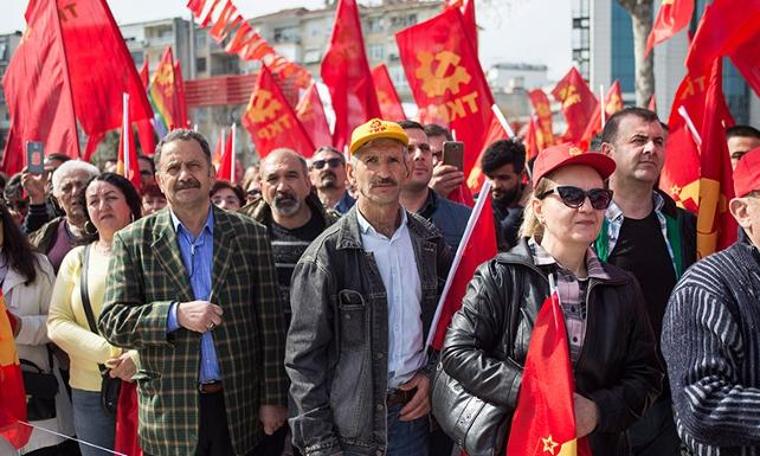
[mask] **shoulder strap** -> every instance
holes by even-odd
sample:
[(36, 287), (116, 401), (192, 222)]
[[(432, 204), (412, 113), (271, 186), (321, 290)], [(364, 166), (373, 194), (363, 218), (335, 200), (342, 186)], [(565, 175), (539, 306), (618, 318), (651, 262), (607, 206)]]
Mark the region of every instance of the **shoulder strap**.
[(82, 261), (80, 273), (80, 292), (82, 303), (87, 319), (91, 331), (98, 334), (96, 322), (89, 297), (88, 280), (88, 267), (91, 244), (87, 244), (83, 250), (82, 257)]

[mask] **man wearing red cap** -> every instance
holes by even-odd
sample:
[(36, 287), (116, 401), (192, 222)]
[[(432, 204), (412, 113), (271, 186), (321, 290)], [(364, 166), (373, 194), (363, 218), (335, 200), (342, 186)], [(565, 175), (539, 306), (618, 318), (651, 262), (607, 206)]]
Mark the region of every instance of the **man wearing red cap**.
[[(659, 176), (664, 164), (666, 134), (656, 114), (643, 108), (626, 108), (613, 115), (607, 120), (602, 136), (602, 152), (614, 159), (617, 166), (609, 181), (610, 189), (614, 191), (613, 201), (606, 213), (604, 224), (594, 246), (600, 258), (633, 274), (639, 282), (645, 297), (649, 317), (656, 337), (660, 338), (662, 317), (671, 291), (682, 274), (696, 259), (696, 220), (693, 215), (679, 208), (669, 196), (657, 189)], [(669, 389), (666, 384), (662, 393), (648, 413), (628, 430), (634, 455), (676, 456), (680, 454), (680, 444), (672, 415)]]
[(678, 283), (669, 301), (663, 322), (662, 350), (668, 369), (676, 420), (681, 438), (695, 455), (760, 455), (760, 331), (760, 250), (760, 148), (755, 148), (741, 158), (734, 171), (735, 198), (729, 202), (729, 209), (744, 233), (734, 245), (695, 264)]

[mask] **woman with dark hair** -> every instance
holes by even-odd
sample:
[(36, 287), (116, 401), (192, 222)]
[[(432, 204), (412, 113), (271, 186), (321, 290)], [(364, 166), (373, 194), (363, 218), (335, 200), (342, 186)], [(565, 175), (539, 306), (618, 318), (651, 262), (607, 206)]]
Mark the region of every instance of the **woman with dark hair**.
[[(38, 402), (38, 398), (32, 397), (29, 401), (28, 418), (33, 425), (65, 435), (73, 435), (71, 405), (55, 359), (47, 345), (50, 341), (47, 336), (46, 323), (51, 294), (55, 277), (51, 264), (44, 255), (35, 253), (6, 206), (0, 204), (0, 282), (9, 316), (12, 321), (13, 333), (19, 357), (22, 361), (22, 369), (54, 376), (58, 383), (58, 392), (51, 401)], [(34, 429), (27, 445), (20, 450), (21, 454), (48, 455), (66, 454), (65, 449), (59, 446), (65, 439), (54, 434)], [(6, 454), (5, 441), (0, 438), (0, 454)]]
[(240, 186), (224, 180), (216, 180), (212, 186), (209, 193), (213, 204), (227, 211), (236, 211), (246, 203), (246, 198), (245, 194)]
[[(481, 266), (470, 283), (461, 308), (454, 316), (446, 336), (441, 357), (443, 369), (466, 390), (483, 400), (506, 410), (509, 423), (516, 405), (529, 343), (538, 311), (549, 295), (549, 278), (554, 276), (567, 332), (575, 389), (573, 400), (577, 438), (588, 437), (594, 455), (630, 455), (626, 429), (651, 406), (660, 391), (663, 373), (655, 352), (655, 338), (646, 312), (644, 298), (636, 279), (629, 273), (600, 261), (590, 247), (601, 227), (605, 211), (612, 200), (612, 192), (606, 188), (605, 181), (615, 169), (615, 161), (600, 153), (587, 153), (566, 144), (548, 148), (539, 154), (534, 167), (534, 188), (526, 209), (518, 245)], [(498, 436), (496, 441), (507, 442), (508, 436)], [(447, 416), (438, 416), (445, 423)]]
[[(107, 369), (109, 377), (129, 382), (136, 371), (137, 356), (135, 351), (124, 352), (108, 343), (88, 321), (88, 309), (95, 323), (102, 309), (111, 251), (111, 243), (115, 233), (140, 217), (141, 201), (137, 192), (127, 179), (115, 173), (104, 173), (88, 181), (81, 204), (85, 207), (85, 230), (91, 242), (73, 249), (63, 258), (53, 292), (48, 323), (48, 332), (51, 339), (69, 354), (71, 360), (70, 377), (74, 415), (74, 426), (79, 439), (107, 449), (114, 449), (115, 419), (113, 414), (103, 409), (101, 403), (102, 372)], [(100, 450), (87, 446), (79, 445), (84, 456), (100, 454)]]

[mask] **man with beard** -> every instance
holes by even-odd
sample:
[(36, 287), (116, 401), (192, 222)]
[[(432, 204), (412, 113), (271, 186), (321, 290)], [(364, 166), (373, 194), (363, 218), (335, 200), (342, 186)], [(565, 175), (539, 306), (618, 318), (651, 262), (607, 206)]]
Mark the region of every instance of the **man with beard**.
[(407, 149), (408, 137), (397, 123), (373, 119), (354, 130), (351, 137), (349, 174), (357, 186), (359, 196), (355, 206), (311, 244), (296, 265), (291, 286), (292, 320), (288, 335), (285, 363), (291, 382), (291, 398), (295, 407), (290, 419), (294, 444), (307, 455), (346, 455), (427, 456), (429, 452), (430, 381), (435, 367), (435, 357), (428, 357), (425, 344), (440, 293), (451, 262), (451, 251), (439, 231), (423, 218), (404, 209), (399, 201), (402, 183), (409, 178), (411, 165)]
[[(240, 212), (249, 216), (266, 227), (270, 238), (280, 293), (282, 299), (284, 320), (287, 328), (290, 324), (291, 314), (289, 295), (290, 282), (296, 263), (311, 242), (338, 218), (337, 214), (325, 210), (316, 195), (311, 190), (307, 164), (303, 157), (291, 149), (281, 148), (272, 151), (260, 162), (259, 167), (262, 198), (241, 208)], [(288, 433), (287, 428), (283, 427), (271, 436), (266, 436), (256, 450), (256, 454), (278, 456), (282, 453)]]
[(500, 140), (491, 144), (485, 151), (481, 160), (481, 169), (491, 183), (492, 206), (497, 230), (497, 244), (500, 251), (506, 251), (513, 247), (517, 244), (518, 232), (522, 219), (523, 207), (521, 203), (523, 188), (521, 181), (525, 165), (525, 149), (523, 145), (512, 140)]
[(405, 209), (420, 215), (429, 221), (442, 232), (447, 243), (455, 252), (459, 244), (466, 228), (471, 209), (463, 205), (455, 203), (441, 196), (428, 186), (433, 173), (433, 153), (423, 126), (415, 121), (406, 120), (399, 122), (409, 139), (408, 150), (412, 165), (411, 175), (401, 187), (400, 202)]
[[(696, 259), (696, 221), (693, 215), (677, 207), (673, 200), (656, 187), (664, 163), (666, 134), (656, 114), (644, 108), (627, 108), (610, 116), (603, 129), (601, 151), (615, 160), (616, 168), (609, 180), (609, 186), (613, 191), (613, 201), (607, 211), (595, 248), (600, 259), (630, 272), (636, 277), (644, 294), (649, 318), (655, 332), (656, 340), (660, 340), (663, 318), (670, 294), (679, 278)], [(660, 396), (646, 414), (628, 429), (633, 455), (678, 455), (680, 443), (672, 415), (670, 389), (666, 383)], [(658, 344), (658, 358), (665, 364)]]
[(325, 209), (334, 210), (340, 214), (345, 214), (354, 205), (355, 201), (350, 195), (347, 190), (346, 165), (344, 156), (336, 149), (328, 146), (324, 146), (317, 149), (311, 159), (309, 176), (312, 184), (317, 189), (317, 194)]

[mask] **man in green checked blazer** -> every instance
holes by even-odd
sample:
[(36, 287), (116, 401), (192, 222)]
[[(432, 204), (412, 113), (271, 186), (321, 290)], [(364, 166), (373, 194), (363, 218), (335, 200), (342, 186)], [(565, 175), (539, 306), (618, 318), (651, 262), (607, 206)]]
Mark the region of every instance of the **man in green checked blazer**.
[(252, 455), (262, 431), (272, 435), (286, 420), (287, 385), (283, 363), (285, 334), (269, 240), (264, 227), (241, 215), (225, 212), (211, 205), (208, 194), (214, 179), (208, 143), (202, 135), (188, 130), (174, 130), (160, 142), (155, 159), (158, 165), (157, 180), (168, 201), (168, 208), (134, 223), (115, 236), (104, 307), (99, 320), (100, 331), (109, 342), (117, 346), (139, 350), (141, 365), (135, 377), (138, 384), (140, 444), (144, 452), (150, 455)]

